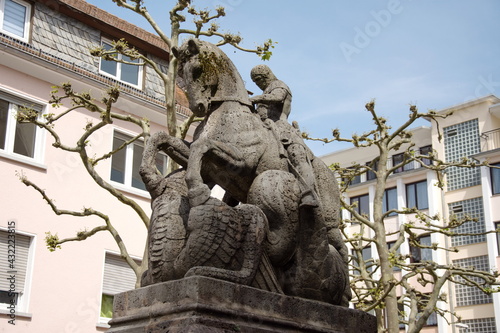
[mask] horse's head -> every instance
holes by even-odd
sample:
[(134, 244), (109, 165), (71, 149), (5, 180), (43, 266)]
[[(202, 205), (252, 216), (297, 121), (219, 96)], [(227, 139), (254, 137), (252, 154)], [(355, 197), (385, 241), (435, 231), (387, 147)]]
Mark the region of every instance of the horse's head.
[(230, 60), (218, 47), (210, 43), (194, 39), (190, 39), (178, 48), (172, 48), (173, 55), (179, 60), (179, 74), (183, 79), (187, 88), (187, 92), (190, 108), (196, 116), (205, 116), (215, 102), (232, 101), (236, 101), (249, 106), (251, 105), (243, 82), (233, 63)]

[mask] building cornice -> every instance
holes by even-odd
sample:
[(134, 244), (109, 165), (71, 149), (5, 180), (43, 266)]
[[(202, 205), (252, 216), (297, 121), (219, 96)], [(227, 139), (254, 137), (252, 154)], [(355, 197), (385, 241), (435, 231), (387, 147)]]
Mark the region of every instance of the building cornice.
[(488, 102), (491, 104), (495, 104), (500, 103), (500, 99), (494, 95), (489, 95), (478, 98), (463, 103), (448, 107), (444, 109), (437, 111), (438, 114), (442, 114), (462, 109), (468, 108), (472, 106), (486, 102)]
[(495, 158), (495, 160), (498, 160), (498, 157), (500, 152), (500, 148), (496, 148), (496, 149), (489, 150), (472, 155), (471, 157), (480, 161), (484, 160), (488, 160), (490, 158)]

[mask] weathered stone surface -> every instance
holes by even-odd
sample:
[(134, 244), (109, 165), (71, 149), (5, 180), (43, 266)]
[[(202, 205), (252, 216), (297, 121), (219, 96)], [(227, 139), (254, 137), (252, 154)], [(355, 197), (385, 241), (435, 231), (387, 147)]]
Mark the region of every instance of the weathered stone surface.
[[(209, 277), (333, 304), (347, 306), (351, 296), (347, 266), (348, 254), (339, 229), (339, 194), (335, 175), (307, 148), (299, 134), (298, 126), (289, 125), (287, 118), (291, 101), (289, 89), (275, 77), (266, 65), (253, 69), (252, 78), (261, 83), (264, 94), (253, 100), (263, 112), (258, 113), (249, 97), (242, 78), (229, 58), (216, 45), (192, 39), (172, 51), (179, 61), (179, 73), (185, 83), (190, 107), (194, 114), (204, 118), (197, 129), (191, 144), (162, 132), (154, 133), (146, 144), (140, 172), (147, 189), (151, 193), (153, 213), (149, 233), (149, 266), (141, 284), (145, 286), (194, 275)], [(155, 163), (158, 151), (163, 151), (185, 169), (164, 177), (157, 172)], [(211, 197), (210, 187), (219, 184), (227, 193), (223, 201)], [(278, 105), (283, 98), (288, 102)]]
[[(158, 332), (258, 332), (376, 332), (375, 319), (368, 314), (347, 308), (351, 296), (347, 266), (347, 250), (339, 229), (339, 194), (335, 176), (306, 146), (299, 134), (298, 125), (290, 125), (286, 117), (290, 111), (291, 94), (287, 86), (277, 79), (266, 65), (254, 68), (251, 75), (265, 93), (250, 100), (241, 77), (228, 57), (215, 45), (197, 40), (190, 40), (181, 47), (171, 49), (179, 61), (180, 74), (186, 85), (190, 107), (195, 115), (204, 117), (191, 144), (161, 131), (152, 135), (146, 143), (140, 173), (152, 200), (152, 214), (148, 237), (148, 268), (141, 281), (142, 288), (115, 296), (114, 317), (111, 323), (110, 333)], [(156, 170), (156, 156), (162, 150), (183, 167), (165, 177)], [(227, 192), (223, 201), (212, 197), (210, 187), (219, 184)]]
[(114, 315), (109, 333), (197, 333), (250, 332), (254, 333), (291, 332), (369, 333), (376, 332), (376, 324), (375, 317), (360, 311), (316, 301), (269, 292), (239, 284), (198, 276), (166, 282), (126, 292), (115, 296)]

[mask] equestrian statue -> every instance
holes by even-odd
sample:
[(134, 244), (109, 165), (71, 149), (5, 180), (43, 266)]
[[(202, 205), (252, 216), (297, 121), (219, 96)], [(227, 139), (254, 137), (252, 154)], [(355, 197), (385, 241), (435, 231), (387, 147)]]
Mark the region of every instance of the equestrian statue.
[[(172, 50), (179, 63), (179, 74), (185, 85), (190, 108), (195, 115), (205, 119), (197, 126), (192, 143), (171, 136), (164, 132), (154, 133), (146, 144), (140, 172), (152, 199), (152, 217), (148, 236), (149, 266), (142, 279), (143, 286), (195, 275), (207, 276), (274, 292), (346, 306), (351, 296), (347, 262), (347, 250), (339, 230), (340, 216), (340, 203), (337, 181), (332, 171), (306, 147), (302, 139), (297, 124), (289, 124), (287, 118), (290, 111), (291, 91), (282, 81), (278, 80), (267, 66), (259, 65), (252, 70), (251, 78), (263, 90), (263, 94), (250, 98), (240, 75), (231, 61), (216, 45), (191, 38), (181, 46)], [(182, 167), (167, 176), (160, 175), (155, 167), (156, 155), (162, 150)], [(222, 201), (211, 196), (211, 187), (218, 185), (226, 191)]]

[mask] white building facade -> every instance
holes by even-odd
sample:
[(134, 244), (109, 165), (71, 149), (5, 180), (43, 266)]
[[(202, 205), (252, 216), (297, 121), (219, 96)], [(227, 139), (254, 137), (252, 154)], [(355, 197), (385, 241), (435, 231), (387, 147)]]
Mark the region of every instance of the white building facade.
[[(443, 192), (436, 185), (438, 181), (435, 172), (422, 167), (418, 164), (410, 163), (388, 177), (384, 200), (384, 211), (396, 208), (416, 207), (431, 216), (437, 214), (446, 218), (453, 214), (459, 217), (469, 215), (478, 219), (478, 223), (468, 222), (461, 226), (457, 231), (464, 233), (475, 233), (494, 230), (500, 226), (499, 194), (500, 188), (500, 172), (496, 169), (485, 167), (472, 169), (454, 168), (447, 171), (445, 177), (446, 185)], [(430, 126), (413, 129), (414, 150), (424, 154), (434, 149), (441, 160), (452, 162), (464, 157), (471, 157), (494, 164), (500, 165), (500, 99), (494, 96), (488, 96), (439, 111), (439, 115), (453, 111), (452, 115), (439, 121), (439, 128), (432, 122)], [(439, 302), (438, 306), (457, 313), (462, 319), (461, 323), (449, 324), (439, 316), (431, 316), (423, 332), (496, 332), (500, 324), (500, 311), (499, 294), (487, 295), (475, 288), (449, 284), (443, 291), (449, 296), (449, 302)], [(431, 259), (437, 262), (466, 266), (474, 266), (477, 270), (491, 271), (500, 267), (498, 235), (492, 233), (487, 235), (444, 237), (437, 234), (421, 234), (420, 243), (429, 245), (436, 243), (447, 248), (455, 247), (459, 249), (458, 253), (420, 249), (412, 249), (407, 242), (400, 247), (401, 254), (410, 254), (412, 260), (422, 260)], [(358, 211), (372, 217), (373, 211), (373, 198), (375, 190), (375, 177), (369, 171), (353, 180), (346, 194), (346, 201), (352, 204), (356, 202)], [(346, 149), (321, 157), (328, 164), (339, 163), (341, 167), (348, 167), (354, 163), (365, 164), (377, 157), (377, 148), (372, 147)], [(400, 225), (408, 221), (415, 220), (412, 215), (396, 214), (385, 219), (385, 226), (388, 234), (399, 230)], [(363, 250), (363, 259), (377, 258), (376, 247), (373, 245)], [(401, 152), (395, 152), (388, 162), (390, 168), (400, 162), (402, 158)], [(387, 237), (388, 245), (396, 240), (397, 233)], [(359, 226), (351, 225), (348, 232), (357, 232)], [(350, 214), (344, 209), (343, 218), (350, 219)], [(396, 278), (401, 273), (395, 270), (394, 274)], [(439, 134), (443, 135), (443, 139), (439, 140)]]

